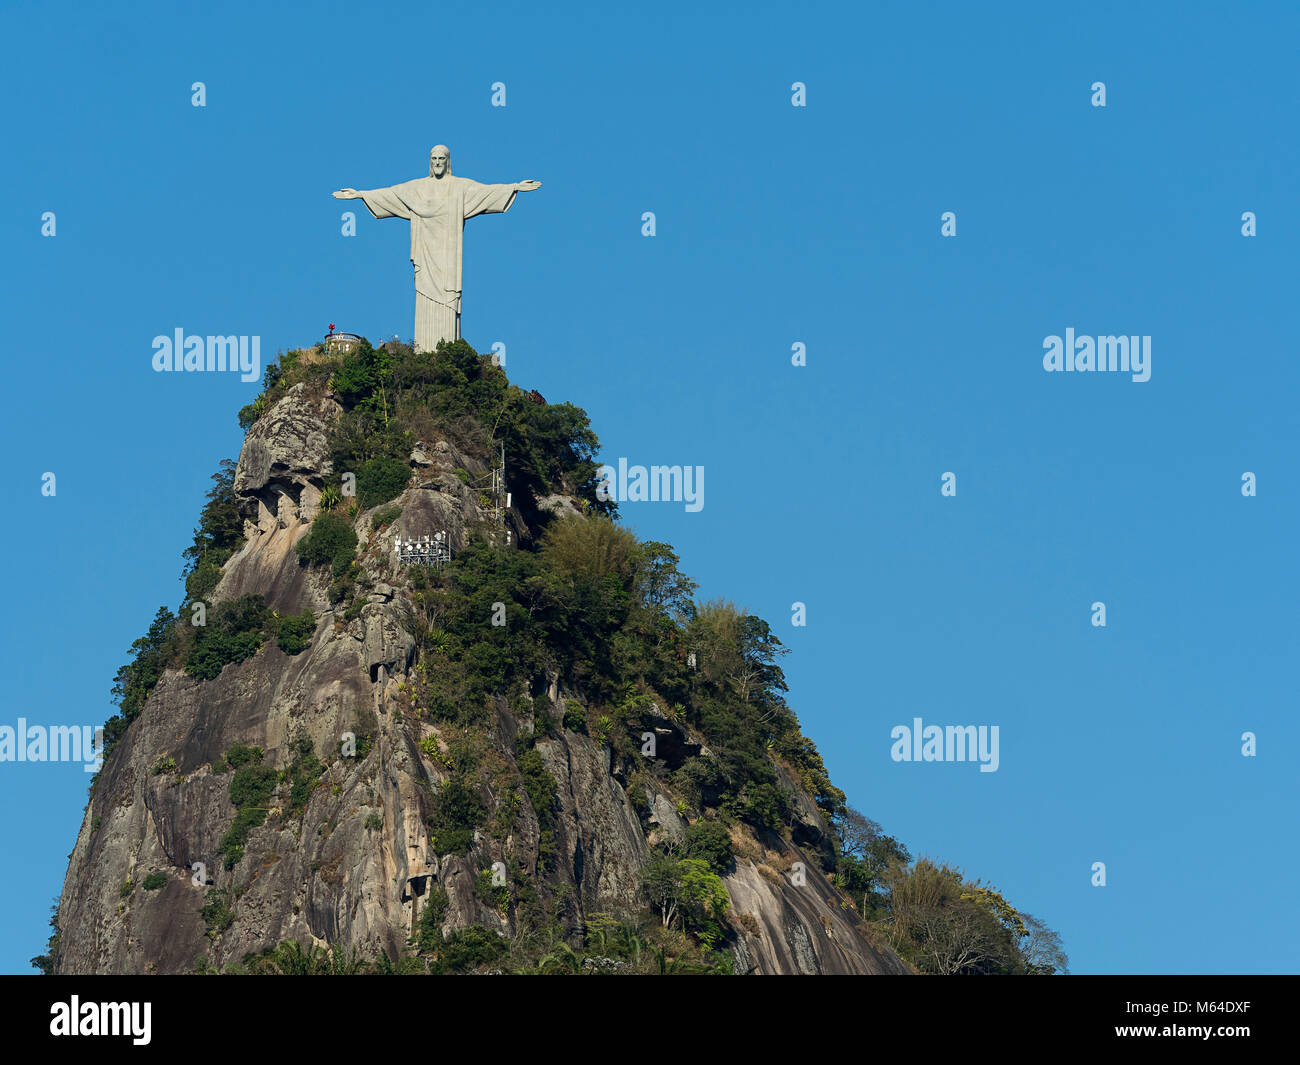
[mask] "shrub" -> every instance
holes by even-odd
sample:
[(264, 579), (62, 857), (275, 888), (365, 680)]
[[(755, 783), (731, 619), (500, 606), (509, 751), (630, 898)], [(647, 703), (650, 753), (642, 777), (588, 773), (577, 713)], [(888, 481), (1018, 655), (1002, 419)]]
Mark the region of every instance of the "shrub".
[(233, 770), (237, 770), (248, 764), (260, 762), (264, 754), (260, 747), (250, 747), (236, 743), (225, 754), (226, 765)]
[(230, 800), (237, 810), (234, 822), (222, 840), (220, 847), (226, 869), (232, 869), (243, 857), (244, 845), (251, 830), (263, 824), (266, 817), (265, 804), (275, 790), (279, 775), (273, 768), (255, 765), (246, 765), (235, 772), (229, 787)]
[(417, 949), (423, 951), (430, 951), (443, 944), (441, 926), (445, 919), (449, 908), (449, 900), (446, 890), (439, 884), (430, 888), (424, 900), (420, 913), (415, 941)]
[(177, 617), (164, 607), (158, 610), (146, 634), (131, 645), (133, 659), (118, 670), (112, 688), (113, 701), (119, 705), (121, 713), (110, 719), (105, 726), (105, 758), (130, 723), (138, 716), (148, 696), (169, 664), (175, 641), (175, 628)]
[(220, 581), (223, 572), (221, 564), (213, 557), (206, 557), (199, 561), (185, 579), (186, 600), (190, 603), (208, 600)]
[(530, 748), (519, 758), (518, 767), (523, 779), (525, 789), (538, 820), (540, 830), (538, 864), (540, 869), (549, 870), (553, 865), (558, 852), (554, 832), (556, 807), (558, 803), (558, 789), (555, 779), (546, 769), (540, 753), (534, 748)]
[(164, 874), (159, 872), (155, 872), (148, 875), (141, 884), (145, 891), (153, 891), (158, 890), (165, 886), (168, 881), (168, 877)]
[(497, 933), (477, 924), (456, 933), (440, 948), (437, 968), (438, 972), (463, 972), (497, 961), (508, 952), (508, 942)]
[(316, 755), (310, 739), (305, 736), (300, 736), (291, 744), (295, 757), (285, 775), (292, 782), (290, 794), (290, 812), (295, 813), (301, 812), (309, 800), (310, 795), (324, 768)]
[(229, 795), (231, 803), (237, 808), (265, 803), (274, 792), (278, 779), (278, 773), (268, 766), (256, 765), (248, 765), (236, 771), (229, 784)]
[(488, 907), (503, 913), (507, 911), (510, 899), (509, 887), (505, 883), (497, 884), (493, 882), (494, 874), (493, 870), (482, 870), (476, 880), (474, 890), (476, 897)]
[(472, 783), (456, 774), (448, 779), (435, 796), (433, 813), (430, 820), (436, 848), (440, 855), (465, 853), (471, 848), (475, 828), (481, 823), (486, 811)]
[(313, 611), (308, 607), (302, 613), (281, 619), (277, 636), (277, 643), (281, 650), (290, 655), (297, 655), (309, 646), (316, 627), (316, 619)]
[(261, 648), (264, 627), (270, 617), (261, 595), (246, 595), (236, 600), (219, 604), (210, 614), (208, 625), (198, 629), (195, 644), (186, 661), (185, 670), (189, 675), (202, 679), (211, 679), (219, 675), (225, 665), (242, 661), (255, 654)]
[(216, 563), (218, 567), (228, 560), (243, 540), (243, 519), (239, 513), (233, 487), (236, 464), (233, 460), (228, 459), (220, 461), (218, 472), (212, 475), (213, 487), (208, 494), (200, 515), (199, 527), (195, 530), (193, 543), (183, 554), (187, 561), (186, 578), (205, 560)]
[(402, 508), (395, 504), (378, 508), (371, 517), (371, 530), (377, 530), (381, 527), (392, 524), (402, 514)]
[[(238, 422), (241, 428), (246, 430), (254, 424), (266, 412), (268, 405), (266, 394), (262, 393), (257, 396), (253, 402), (241, 408), (238, 413)], [(268, 374), (272, 368), (268, 367)]]
[(765, 827), (775, 831), (783, 824), (789, 805), (786, 792), (775, 784), (768, 782), (762, 782), (755, 784), (746, 784), (743, 801), (738, 806), (745, 820), (755, 825)]
[(566, 700), (563, 718), (563, 728), (573, 731), (585, 732), (587, 723), (584, 708), (574, 700)]
[(373, 394), (387, 377), (391, 361), (388, 351), (383, 348), (376, 349), (364, 338), (354, 349), (344, 354), (340, 365), (331, 378), (330, 384), (346, 411), (373, 398)]
[(200, 915), (204, 921), (209, 938), (214, 939), (232, 925), (234, 917), (230, 904), (231, 899), (229, 891), (212, 888), (206, 892), (206, 904), (200, 911)]
[(265, 821), (265, 813), (260, 811), (240, 811), (222, 840), (219, 850), (223, 858), (224, 867), (228, 870), (233, 869), (244, 857), (244, 844), (251, 829), (259, 826)]
[(732, 840), (728, 831), (724, 825), (715, 821), (698, 821), (686, 828), (684, 840), (684, 857), (692, 859), (699, 859), (705, 861), (711, 871), (721, 876), (727, 875), (733, 864), (734, 857)]
[(357, 501), (362, 508), (370, 508), (394, 499), (404, 491), (410, 480), (410, 467), (400, 459), (389, 457), (378, 457), (360, 464), (356, 471)]
[(151, 772), (155, 775), (161, 775), (177, 771), (177, 764), (174, 758), (160, 756), (154, 762), (151, 767)]
[(310, 531), (296, 544), (296, 550), (301, 559), (312, 565), (330, 563), (336, 578), (342, 576), (353, 561), (358, 540), (350, 522), (338, 515), (322, 512), (313, 521)]

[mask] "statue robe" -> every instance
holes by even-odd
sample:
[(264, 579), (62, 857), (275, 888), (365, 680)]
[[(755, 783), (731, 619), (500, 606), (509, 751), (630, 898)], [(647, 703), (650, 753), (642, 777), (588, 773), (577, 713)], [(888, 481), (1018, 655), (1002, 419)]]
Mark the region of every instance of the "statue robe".
[(465, 220), (477, 215), (508, 212), (517, 192), (510, 184), (487, 185), (449, 174), (441, 178), (425, 177), (390, 187), (361, 192), (361, 197), (375, 219), (395, 217), (409, 219), (411, 232), (410, 257), (414, 267), (416, 294), (416, 350), (433, 351), (439, 339), (458, 339), (461, 293), (463, 228)]

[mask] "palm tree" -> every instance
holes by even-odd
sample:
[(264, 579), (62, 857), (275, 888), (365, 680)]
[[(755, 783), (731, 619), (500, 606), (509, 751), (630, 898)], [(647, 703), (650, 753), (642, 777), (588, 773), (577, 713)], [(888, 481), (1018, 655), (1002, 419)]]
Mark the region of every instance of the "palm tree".
[(580, 970), (581, 962), (575, 951), (564, 942), (557, 942), (549, 953), (539, 960), (537, 968), (538, 972), (543, 974), (570, 973), (576, 973)]

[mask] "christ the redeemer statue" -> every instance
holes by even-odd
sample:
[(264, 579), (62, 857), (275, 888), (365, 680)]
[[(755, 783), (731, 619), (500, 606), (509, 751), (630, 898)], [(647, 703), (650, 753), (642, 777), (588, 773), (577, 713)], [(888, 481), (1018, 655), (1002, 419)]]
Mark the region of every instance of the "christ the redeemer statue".
[(411, 233), (410, 257), (415, 269), (416, 305), (414, 341), (417, 351), (434, 351), (439, 340), (459, 339), (463, 227), (466, 219), (482, 214), (507, 212), (518, 192), (539, 189), (541, 183), (532, 179), (516, 183), (487, 185), (452, 175), (448, 147), (439, 144), (430, 151), (430, 176), (388, 187), (366, 191), (344, 188), (331, 194), (338, 199), (362, 199), (375, 219), (397, 217), (410, 220)]

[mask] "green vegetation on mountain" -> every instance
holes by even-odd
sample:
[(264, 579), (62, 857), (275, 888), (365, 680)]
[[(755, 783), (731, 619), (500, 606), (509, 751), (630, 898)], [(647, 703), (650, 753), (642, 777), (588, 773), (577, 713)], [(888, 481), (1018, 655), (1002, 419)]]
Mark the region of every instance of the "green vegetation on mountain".
[[(415, 641), (415, 659), (391, 710), (442, 780), (429, 797), (427, 831), (438, 856), (472, 854), (481, 840), (536, 838), (532, 872), (513, 860), (476, 890), (483, 905), (509, 917), (519, 931), (511, 942), (479, 925), (442, 935), (448, 895), (436, 884), (426, 896), (405, 957), (368, 959), (284, 943), (242, 960), (242, 972), (518, 972), (730, 972), (733, 956), (726, 948), (750, 915), (732, 914), (724, 880), (742, 860), (768, 869), (769, 856), (797, 843), (812, 803), (831, 831), (805, 850), (846, 911), (922, 973), (1004, 974), (1064, 972), (1067, 962), (1055, 934), (991, 889), (944, 865), (921, 859), (848, 804), (787, 702), (781, 644), (767, 622), (724, 600), (701, 602), (669, 544), (642, 540), (616, 523), (616, 506), (595, 496), (598, 441), (579, 407), (538, 403), (462, 340), (429, 354), (365, 343), (346, 355), (292, 351), (266, 371), (263, 395), (239, 413), (241, 424), (253, 427), (297, 383), (322, 396), (328, 388), (343, 408), (327, 439), (331, 467), (311, 529), (296, 545), (302, 566), (327, 568), (336, 626), (356, 617), (372, 579), (394, 586), (400, 623)], [(210, 595), (243, 537), (233, 490), (234, 464), (222, 462), (185, 559), (186, 600), (179, 615), (162, 607), (114, 679), (113, 694), (121, 710), (105, 728), (110, 750), (118, 744), (166, 669), (181, 669), (201, 684), (274, 644), (287, 655), (309, 648), (318, 623), (311, 609), (279, 618), (254, 594), (210, 606), (204, 626), (191, 625), (190, 605)], [(567, 733), (601, 745), (654, 847), (643, 871), (641, 907), (635, 912), (593, 915), (575, 938), (564, 931), (574, 902), (556, 877), (559, 788), (537, 744)], [(400, 568), (389, 557), (358, 557), (358, 528), (381, 529), (399, 518), (414, 445), (442, 440), (486, 465), (505, 447), (507, 486), (532, 537), (517, 546), (475, 534), (442, 569)], [(220, 846), (227, 870), (240, 863), (250, 833), (274, 811), (283, 819), (302, 813), (326, 769), (311, 743), (295, 738), (274, 769), (259, 748), (231, 747), (223, 760), (235, 819)], [(238, 898), (212, 889), (202, 913), (214, 940), (229, 924)], [(554, 519), (537, 501), (554, 493), (577, 499), (584, 515)], [(514, 748), (503, 752), (490, 744), (499, 714), (515, 715)], [(683, 828), (673, 834), (651, 815), (648, 793), (670, 803)], [(677, 737), (663, 757), (644, 756), (645, 736)], [(356, 496), (344, 515), (348, 472), (355, 475)]]

